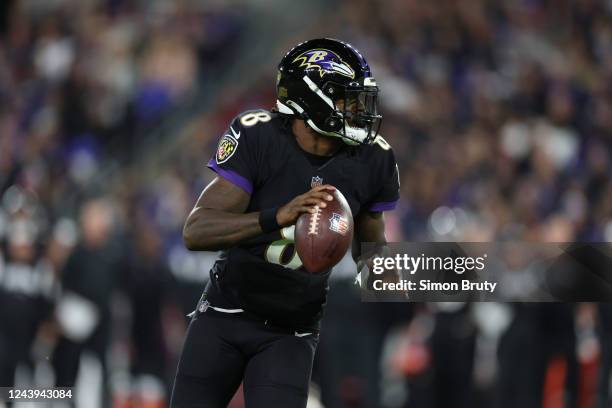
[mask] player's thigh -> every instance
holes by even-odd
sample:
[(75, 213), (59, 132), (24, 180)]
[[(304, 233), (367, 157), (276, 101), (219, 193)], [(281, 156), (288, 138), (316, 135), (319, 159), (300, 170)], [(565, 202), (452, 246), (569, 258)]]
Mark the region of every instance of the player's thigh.
[(231, 329), (231, 322), (221, 317), (208, 315), (205, 313), (200, 315), (190, 323), (181, 355), (173, 388), (171, 402), (171, 408), (204, 407), (225, 407), (232, 398), (242, 379), (244, 372), (245, 361), (243, 355), (235, 348), (224, 340), (224, 332)]
[(314, 355), (319, 338), (314, 336), (298, 337), (291, 335), (285, 335), (270, 343), (262, 350), (250, 359), (245, 370), (244, 385), (246, 408), (283, 407), (305, 407), (307, 399)]

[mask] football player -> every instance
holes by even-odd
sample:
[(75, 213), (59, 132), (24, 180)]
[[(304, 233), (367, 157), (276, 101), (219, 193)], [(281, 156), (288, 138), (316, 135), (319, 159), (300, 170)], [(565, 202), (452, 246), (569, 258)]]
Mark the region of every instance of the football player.
[(223, 250), (210, 273), (210, 280), (192, 316), (173, 387), (171, 407), (226, 407), (242, 380), (246, 404), (250, 407), (305, 407), (314, 354), (317, 345), (319, 322), (326, 299), (330, 271), (313, 275), (303, 269), (293, 244), (294, 223), (302, 213), (313, 212), (315, 206), (325, 207), (333, 198), (330, 193), (338, 188), (347, 199), (355, 219), (355, 239), (360, 242), (385, 242), (383, 211), (393, 209), (399, 197), (398, 170), (391, 146), (377, 133), (382, 119), (377, 110), (377, 84), (364, 57), (350, 44), (331, 39), (315, 39), (300, 44), (288, 52), (279, 64), (277, 83), (277, 107), (273, 111), (259, 110), (248, 111), (236, 117), (220, 140), (216, 154), (207, 165), (218, 175), (202, 192), (184, 227), (184, 242), (190, 250)]

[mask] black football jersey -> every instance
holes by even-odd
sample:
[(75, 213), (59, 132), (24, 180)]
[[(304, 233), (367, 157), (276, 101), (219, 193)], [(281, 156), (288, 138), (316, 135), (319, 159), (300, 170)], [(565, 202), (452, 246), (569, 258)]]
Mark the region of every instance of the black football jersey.
[[(377, 212), (393, 209), (399, 197), (399, 182), (397, 165), (391, 147), (380, 136), (372, 146), (345, 146), (332, 157), (316, 156), (301, 149), (283, 115), (262, 110), (244, 112), (233, 120), (226, 133), (221, 138), (215, 155), (207, 165), (220, 176), (230, 181), (251, 195), (247, 213), (281, 206), (319, 184), (331, 184), (341, 191), (348, 201), (354, 217), (363, 211)], [(293, 227), (261, 235), (222, 252), (211, 271), (211, 279), (205, 293), (212, 306), (228, 308), (238, 308), (281, 325), (307, 327), (315, 326), (320, 319), (327, 292), (329, 273), (312, 274), (304, 270), (293, 244)]]

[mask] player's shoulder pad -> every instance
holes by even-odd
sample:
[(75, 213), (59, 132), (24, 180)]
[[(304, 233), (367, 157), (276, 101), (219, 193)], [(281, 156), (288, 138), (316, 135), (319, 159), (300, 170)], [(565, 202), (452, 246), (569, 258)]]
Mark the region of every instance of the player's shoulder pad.
[(265, 148), (263, 147), (267, 142), (269, 131), (269, 126), (274, 125), (277, 119), (277, 114), (263, 109), (255, 109), (243, 112), (234, 117), (226, 131), (219, 141), (216, 157), (217, 164), (221, 164), (229, 160), (238, 150), (254, 152)]
[(255, 143), (262, 143), (264, 139), (273, 139), (282, 127), (282, 121), (278, 112), (273, 112), (263, 109), (255, 109), (245, 111), (237, 115), (232, 121), (227, 133), (234, 137), (237, 141), (241, 137), (244, 139), (249, 139)]
[(264, 109), (254, 109), (245, 111), (237, 115), (232, 121), (230, 126), (231, 130), (249, 133), (253, 133), (254, 130), (258, 130), (263, 125), (269, 124), (275, 120), (277, 115), (274, 113)]
[(361, 157), (367, 160), (382, 161), (395, 161), (395, 157), (391, 146), (381, 135), (377, 135), (372, 144), (365, 146), (359, 146)]

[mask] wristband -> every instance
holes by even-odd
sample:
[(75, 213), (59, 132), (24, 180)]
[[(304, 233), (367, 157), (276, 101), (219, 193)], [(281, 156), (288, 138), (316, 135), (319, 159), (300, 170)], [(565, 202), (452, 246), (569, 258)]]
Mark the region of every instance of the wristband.
[(273, 208), (267, 209), (260, 211), (259, 216), (259, 224), (263, 232), (266, 233), (272, 232), (280, 229), (282, 227), (278, 223), (276, 217), (278, 210), (278, 206)]

